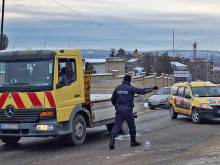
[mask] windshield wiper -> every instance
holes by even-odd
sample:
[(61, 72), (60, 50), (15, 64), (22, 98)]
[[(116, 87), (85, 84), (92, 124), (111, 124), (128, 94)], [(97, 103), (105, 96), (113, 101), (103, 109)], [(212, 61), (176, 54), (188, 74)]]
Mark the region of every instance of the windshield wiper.
[(211, 97), (220, 97), (220, 95), (210, 95), (212, 96), (208, 96)]

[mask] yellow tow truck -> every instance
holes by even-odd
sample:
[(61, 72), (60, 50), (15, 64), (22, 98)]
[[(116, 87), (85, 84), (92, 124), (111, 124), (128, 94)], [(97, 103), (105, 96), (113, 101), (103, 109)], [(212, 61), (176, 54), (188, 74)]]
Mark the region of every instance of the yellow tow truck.
[[(110, 97), (103, 99), (96, 99), (95, 95), (91, 99), (90, 90), (90, 76), (84, 74), (81, 55), (79, 50), (27, 50), (23, 51), (4, 51), (0, 52), (0, 137), (3, 142), (9, 144), (14, 144), (18, 142), (21, 137), (36, 137), (59, 136), (63, 135), (66, 142), (70, 145), (79, 145), (83, 143), (86, 137), (86, 128), (96, 127), (97, 126), (106, 125), (109, 131), (113, 128), (114, 120), (115, 110), (110, 101)], [(121, 130), (124, 134), (128, 131), (128, 127), (126, 123), (124, 123)]]

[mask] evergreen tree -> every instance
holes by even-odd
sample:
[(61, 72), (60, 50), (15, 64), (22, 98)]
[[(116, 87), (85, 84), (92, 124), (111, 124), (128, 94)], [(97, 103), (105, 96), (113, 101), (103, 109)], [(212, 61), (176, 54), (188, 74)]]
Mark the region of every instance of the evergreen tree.
[(111, 48), (109, 56), (111, 57), (115, 57), (115, 50), (116, 52), (115, 48)]
[(159, 56), (155, 65), (154, 66), (154, 70), (158, 73), (156, 74), (161, 75), (161, 73), (169, 74), (173, 74), (173, 69), (171, 63), (171, 58), (168, 54), (168, 52), (165, 52), (163, 55)]
[(120, 48), (117, 53), (116, 56), (119, 57), (126, 57), (126, 53), (124, 49), (122, 48)]

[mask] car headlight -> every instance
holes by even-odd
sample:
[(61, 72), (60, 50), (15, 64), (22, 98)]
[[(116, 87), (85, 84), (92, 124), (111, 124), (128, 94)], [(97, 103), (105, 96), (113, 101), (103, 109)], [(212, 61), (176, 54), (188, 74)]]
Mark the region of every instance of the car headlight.
[(209, 104), (205, 103), (204, 103), (202, 105), (201, 103), (201, 108), (209, 109), (213, 109)]
[(148, 99), (147, 102), (151, 102), (151, 99)]
[(166, 97), (165, 99), (161, 99), (161, 102), (167, 102), (168, 100)]

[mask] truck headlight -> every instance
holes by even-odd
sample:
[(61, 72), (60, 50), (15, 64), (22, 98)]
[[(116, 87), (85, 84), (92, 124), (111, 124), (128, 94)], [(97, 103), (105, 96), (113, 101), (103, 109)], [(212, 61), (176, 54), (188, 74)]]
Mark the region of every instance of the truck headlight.
[(41, 131), (52, 131), (54, 128), (54, 126), (52, 125), (36, 125), (36, 130)]
[(201, 106), (201, 108), (208, 109), (213, 109), (210, 105), (206, 103), (202, 103)]

